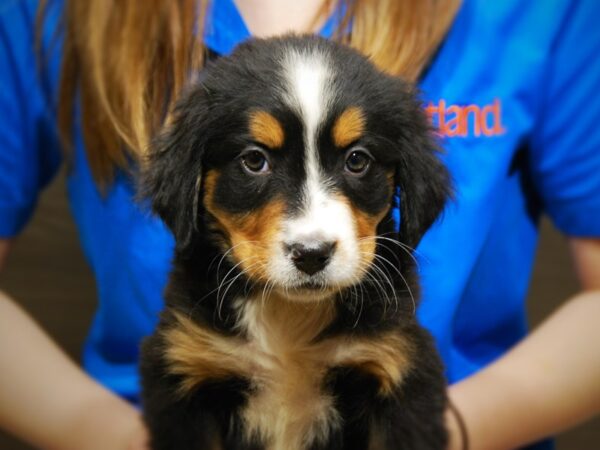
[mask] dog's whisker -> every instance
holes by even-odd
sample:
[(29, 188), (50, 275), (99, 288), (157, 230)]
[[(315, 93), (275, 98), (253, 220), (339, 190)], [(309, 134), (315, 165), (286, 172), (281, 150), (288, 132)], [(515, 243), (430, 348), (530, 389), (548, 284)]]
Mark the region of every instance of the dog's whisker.
[(402, 273), (386, 259), (383, 257), (379, 257), (379, 261), (380, 260), (385, 264), (387, 264), (394, 269), (395, 269), (398, 274), (406, 287), (412, 302), (413, 308), (413, 314), (415, 314), (416, 310), (416, 302), (413, 294), (409, 284)]
[(264, 306), (266, 299), (266, 295), (270, 295), (270, 289), (272, 290), (269, 285), (274, 285), (271, 280), (272, 279), (268, 278), (264, 286), (263, 285), (261, 300), (261, 305)]
[[(388, 259), (381, 255), (364, 252), (360, 254), (368, 257), (373, 256), (374, 260), (371, 266), (374, 272), (379, 273), (385, 283), (389, 285), (394, 295), (394, 300), (396, 304), (396, 309), (398, 309), (399, 301), (396, 295), (395, 287), (391, 280), (391, 275), (387, 269), (388, 266), (392, 268), (399, 276), (402, 280), (412, 301), (413, 311), (413, 316), (416, 312), (416, 300), (408, 282), (405, 277), (396, 265), (395, 265)], [(418, 266), (418, 262), (416, 259), (405, 247), (409, 247), (396, 240), (388, 238), (379, 235), (377, 236), (370, 236), (359, 239), (359, 241), (363, 241), (379, 239), (390, 242), (397, 245), (410, 255)], [(391, 301), (386, 291), (381, 289), (380, 282), (375, 279), (368, 271), (365, 271), (367, 277), (377, 284), (378, 289), (384, 294), (386, 298), (385, 300)], [(377, 263), (377, 261), (381, 261), (383, 265), (383, 270)]]
[(353, 294), (351, 291), (350, 293), (350, 297), (352, 305), (352, 309), (354, 312), (358, 306), (358, 291), (357, 284), (353, 284), (352, 287)]
[[(355, 322), (352, 328), (356, 328), (360, 320), (364, 306), (364, 295), (365, 297), (364, 285), (365, 281), (368, 282), (371, 280), (374, 282), (376, 280), (372, 280), (371, 274), (369, 273), (368, 268), (370, 265), (365, 264), (359, 267), (359, 274), (356, 285), (360, 288), (361, 295), (359, 300), (357, 295), (357, 308), (360, 304), (360, 308), (358, 311)], [(376, 285), (376, 289), (380, 290), (379, 289)]]
[(371, 236), (366, 236), (359, 239), (359, 241), (378, 240), (385, 241), (393, 244), (403, 248), (408, 251), (412, 254), (413, 253), (424, 257), (421, 252), (396, 239), (391, 238), (387, 237), (383, 234)]
[(364, 304), (364, 287), (361, 283), (360, 285), (361, 291), (360, 303), (360, 307), (355, 323), (353, 324), (353, 328), (357, 327), (363, 312)]
[(261, 299), (261, 308), (259, 313), (261, 318), (261, 322), (266, 322), (264, 318), (266, 309), (266, 304), (276, 286), (274, 282), (269, 278), (268, 277), (266, 284), (265, 283), (266, 291), (263, 291), (263, 295)]
[[(240, 277), (247, 274), (247, 270), (255, 266), (257, 264), (252, 264), (246, 268), (243, 267), (243, 263), (244, 264), (251, 259), (251, 257), (240, 261), (231, 268), (224, 277), (222, 281), (219, 283), (216, 296), (217, 300), (217, 317), (222, 321), (222, 310), (223, 304), (225, 300), (226, 295), (229, 290), (235, 282)], [(230, 281), (227, 280), (230, 274), (234, 272), (240, 265), (242, 268), (238, 274)], [(227, 282), (227, 288), (221, 296), (221, 289), (224, 288)]]
[[(387, 303), (391, 304), (392, 300), (389, 296), (386, 289), (382, 284), (380, 280), (374, 277), (370, 272), (367, 277), (372, 280), (374, 285), (384, 298), (384, 314), (388, 313), (387, 312)], [(385, 279), (385, 275), (377, 266), (373, 265), (373, 269)]]
[(385, 267), (389, 267), (394, 270), (394, 271), (400, 275), (401, 275), (401, 272), (399, 268), (395, 265), (388, 259), (381, 255), (376, 254), (375, 257), (378, 261), (382, 261), (385, 265)]
[[(366, 278), (365, 281), (368, 282), (370, 281), (380, 293), (384, 301), (384, 314), (387, 314), (387, 304), (395, 304), (397, 313), (399, 306), (399, 301), (393, 284), (391, 275), (386, 269), (385, 271), (377, 265), (377, 258), (370, 266), (368, 270), (363, 270)], [(394, 298), (392, 299), (387, 291), (382, 283), (384, 283), (389, 286)], [(380, 276), (382, 280), (376, 279), (373, 272), (374, 272)]]
[(246, 261), (244, 260), (237, 262), (233, 267), (232, 266), (229, 270), (225, 275), (222, 280), (219, 281), (217, 277), (217, 281), (218, 283), (216, 297), (217, 295), (217, 301), (220, 297), (220, 293), (223, 286), (227, 281), (228, 276), (233, 272)]
[[(400, 270), (395, 266), (386, 258), (380, 255), (375, 255), (375, 261), (374, 265), (380, 270), (384, 270), (386, 275), (385, 280), (390, 286), (393, 292), (395, 293), (395, 286), (392, 281), (392, 274), (388, 271), (388, 266), (392, 268), (398, 275), (402, 276)], [(380, 261), (382, 262), (382, 267), (375, 263)]]
[[(413, 309), (412, 314), (414, 315), (416, 312), (416, 301), (413, 293), (408, 282), (402, 273), (398, 270), (398, 274), (406, 287), (412, 302)], [(393, 264), (392, 267), (394, 267)]]
[[(395, 312), (397, 313), (399, 309), (399, 300), (397, 296), (394, 284), (393, 284), (391, 275), (383, 265), (383, 268), (376, 265), (374, 266), (378, 269), (377, 270), (381, 271), (385, 282), (389, 285), (395, 302)], [(381, 259), (385, 260), (385, 257)], [(385, 273), (383, 273), (383, 270), (385, 270)], [(398, 273), (400, 273), (399, 270)]]
[(375, 236), (369, 236), (359, 239), (359, 241), (368, 241), (375, 240), (379, 245), (384, 246), (384, 242), (380, 242), (383, 241), (388, 242), (397, 246), (404, 252), (411, 257), (411, 258), (415, 263), (417, 267), (420, 267), (420, 262), (415, 256), (415, 254), (427, 261), (427, 260), (422, 254), (422, 253), (395, 239), (388, 238), (381, 235)]
[[(219, 262), (216, 269), (217, 283), (219, 283), (219, 276), (221, 265), (227, 256), (231, 253), (237, 248), (245, 244), (249, 243), (249, 241), (243, 241), (231, 247), (225, 252), (224, 253), (219, 260)], [(216, 257), (211, 262), (211, 263), (208, 268), (209, 272)]]
[[(228, 292), (235, 282), (242, 276), (247, 276), (248, 270), (258, 265), (258, 263), (254, 263), (241, 271), (230, 281), (221, 298), (220, 301), (218, 299), (218, 316), (221, 321), (222, 319), (221, 314), (223, 305)], [(244, 261), (246, 261), (251, 258), (249, 258)]]
[(270, 286), (267, 290), (267, 292), (264, 302), (266, 302), (268, 297), (269, 298), (272, 294), (273, 291), (276, 287), (276, 283), (271, 280), (269, 280), (270, 284)]

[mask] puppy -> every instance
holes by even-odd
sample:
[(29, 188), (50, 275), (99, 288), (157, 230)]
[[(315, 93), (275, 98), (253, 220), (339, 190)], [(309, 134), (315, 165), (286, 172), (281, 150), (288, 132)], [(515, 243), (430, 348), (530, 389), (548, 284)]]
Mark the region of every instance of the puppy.
[[(317, 37), (290, 37), (249, 41), (207, 67), (200, 81), (181, 98), (171, 123), (154, 144), (142, 172), (142, 192), (175, 235), (176, 247), (173, 268), (165, 294), (166, 306), (156, 332), (144, 342), (142, 353), (143, 405), (153, 450), (208, 450), (443, 449), (447, 440), (442, 416), (446, 405), (444, 373), (430, 336), (416, 322), (415, 311), (418, 287), (412, 250), (440, 212), (449, 194), (448, 173), (437, 157), (428, 122), (410, 86), (377, 70), (367, 59), (351, 49)], [(397, 205), (401, 212), (399, 230), (391, 212)]]

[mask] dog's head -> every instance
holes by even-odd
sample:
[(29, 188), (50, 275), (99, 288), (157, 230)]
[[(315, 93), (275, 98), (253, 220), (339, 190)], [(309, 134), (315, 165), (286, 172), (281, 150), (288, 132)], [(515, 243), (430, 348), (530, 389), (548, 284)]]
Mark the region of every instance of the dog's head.
[(254, 40), (239, 46), (230, 57), (223, 57), (205, 70), (200, 81), (181, 98), (171, 123), (153, 145), (143, 175), (143, 192), (151, 199), (154, 209), (173, 231), (180, 253), (193, 250), (198, 240), (213, 240), (227, 257), (254, 282), (272, 286), (289, 297), (318, 299), (360, 282), (375, 260), (377, 236), (395, 230), (391, 216), (395, 193), (399, 192), (401, 215), (399, 240), (413, 248), (443, 208), (449, 190), (447, 172), (437, 157), (428, 122), (412, 90), (405, 82), (378, 71), (367, 59), (350, 49), (317, 37), (288, 37), (268, 40)]

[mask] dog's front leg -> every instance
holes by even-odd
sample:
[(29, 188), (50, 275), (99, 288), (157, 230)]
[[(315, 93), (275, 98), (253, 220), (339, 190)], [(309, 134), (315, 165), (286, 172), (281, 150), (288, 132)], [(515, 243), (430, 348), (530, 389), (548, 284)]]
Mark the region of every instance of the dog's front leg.
[(402, 386), (391, 396), (382, 401), (380, 407), (375, 410), (371, 430), (371, 445), (368, 450), (445, 450), (447, 442), (447, 435), (444, 423), (445, 395), (443, 391), (432, 389), (432, 385), (420, 374), (408, 375)]
[(411, 370), (404, 376), (401, 383), (388, 395), (381, 397), (373, 411), (373, 418), (371, 428), (371, 446), (368, 450), (445, 450), (447, 443), (447, 434), (444, 422), (444, 414), (447, 404), (446, 383), (441, 364), (434, 350), (431, 338), (423, 330), (418, 330), (413, 333), (415, 344), (419, 347), (418, 357), (413, 359)]
[(342, 425), (332, 433), (328, 441), (309, 450), (371, 450), (371, 438), (374, 419), (381, 400), (376, 397), (379, 389), (379, 382), (374, 376), (356, 368), (343, 366), (331, 369), (326, 378), (325, 388), (335, 400), (335, 405), (340, 415)]
[[(443, 450), (446, 446), (447, 438), (443, 418), (446, 405), (446, 386), (440, 363), (435, 356), (416, 358), (411, 369), (393, 389), (382, 389), (381, 379), (360, 367), (338, 367), (331, 370), (327, 378), (327, 388), (336, 400), (336, 406), (341, 416), (341, 428), (322, 449), (327, 450)], [(429, 346), (431, 341), (424, 335), (418, 346)], [(422, 355), (431, 355), (430, 351)]]
[(149, 430), (152, 450), (261, 450), (261, 447), (247, 441), (243, 436), (243, 424), (238, 413), (246, 400), (247, 381), (243, 379), (231, 378), (209, 381), (188, 391), (183, 396), (181, 390), (181, 377), (170, 373), (164, 360), (160, 335), (157, 333), (146, 340), (142, 350), (141, 372), (143, 381), (143, 396), (144, 418)]

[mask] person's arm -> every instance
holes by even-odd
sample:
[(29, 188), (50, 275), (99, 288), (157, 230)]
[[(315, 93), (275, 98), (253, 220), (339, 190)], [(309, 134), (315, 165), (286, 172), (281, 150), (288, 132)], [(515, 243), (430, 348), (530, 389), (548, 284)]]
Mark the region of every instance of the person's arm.
[[(98, 384), (83, 372), (6, 293), (0, 292), (0, 427), (39, 448), (57, 450), (140, 450), (145, 448), (145, 430), (137, 410), (127, 403)], [(0, 239), (0, 271), (7, 257), (10, 241)]]
[[(477, 374), (450, 387), (449, 393), (451, 400), (463, 417), (467, 428), (470, 449), (497, 450), (515, 448), (562, 431), (598, 413), (600, 409), (600, 328), (597, 321), (600, 316), (600, 239), (572, 239), (571, 246), (583, 291), (568, 301), (530, 335), (504, 356)], [(455, 419), (449, 412), (448, 423), (451, 434), (450, 450), (462, 449), (459, 430)]]

